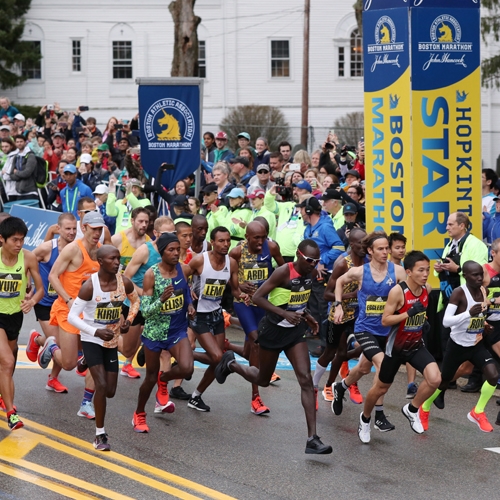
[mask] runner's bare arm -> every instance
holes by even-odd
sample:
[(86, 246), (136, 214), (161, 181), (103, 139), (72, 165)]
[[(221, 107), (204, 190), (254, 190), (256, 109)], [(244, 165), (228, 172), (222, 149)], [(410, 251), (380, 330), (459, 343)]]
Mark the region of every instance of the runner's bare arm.
[(35, 256), (36, 257), (38, 262), (45, 262), (47, 261), (52, 249), (52, 241), (51, 240), (47, 241), (46, 241), (34, 249), (32, 252)]
[(133, 322), (139, 311), (141, 303), (139, 296), (136, 290), (132, 281), (128, 277), (123, 276), (123, 281), (125, 289), (126, 294), (130, 301), (130, 305), (128, 315), (124, 325), (122, 325), (122, 333), (124, 333), (123, 330), (129, 326)]
[(104, 230), (104, 244), (108, 244), (111, 245), (112, 243), (112, 238), (109, 230), (105, 225)]
[(35, 284), (36, 290), (34, 294), (30, 299), (26, 299), (21, 302), (21, 309), (25, 314), (29, 312), (35, 304), (36, 304), (44, 297), (44, 292), (43, 283), (39, 272), (39, 268), (37, 259), (33, 253), (27, 250), (23, 250), (25, 260), (26, 274), (31, 276)]
[(122, 240), (122, 235), (119, 233), (117, 233), (111, 237), (111, 244), (117, 248), (119, 250), (121, 250)]
[(75, 252), (82, 253), (76, 243), (69, 243), (61, 252), (55, 262), (49, 274), (49, 281), (58, 295), (69, 305), (69, 299), (74, 299), (74, 297), (70, 297), (62, 285), (59, 278), (61, 274), (65, 272), (68, 268), (75, 256)]
[(402, 288), (400, 286), (396, 286), (390, 290), (386, 304), (383, 313), (381, 322), (383, 326), (391, 326), (396, 325), (404, 321), (409, 317), (407, 312), (400, 314), (395, 314), (397, 310), (403, 306), (404, 302), (404, 296)]
[[(324, 299), (327, 301), (335, 301), (335, 288), (338, 278), (343, 275), (348, 271), (347, 263), (343, 257), (340, 257), (336, 262), (331, 275), (328, 281), (327, 286), (324, 293)], [(355, 293), (343, 294), (342, 299), (348, 299), (357, 294), (357, 292), (353, 292)]]
[(58, 228), (58, 224), (54, 224), (50, 226), (49, 227), (46, 234), (44, 241), (45, 242), (49, 241), (54, 238), (55, 235), (59, 234)]
[(399, 265), (395, 265), (395, 269), (396, 277), (397, 282), (404, 281), (407, 279), (406, 271), (405, 271), (403, 267)]
[(363, 267), (361, 266), (359, 267), (355, 267), (350, 269), (336, 280), (335, 291), (335, 301), (342, 301), (342, 295), (344, 286), (354, 281), (358, 281), (360, 284), (363, 276)]
[(273, 242), (269, 241), (268, 243), (271, 255), (274, 259), (276, 262), (278, 267), (279, 267), (285, 264), (285, 262), (281, 254), (279, 246), (276, 242), (272, 241)]

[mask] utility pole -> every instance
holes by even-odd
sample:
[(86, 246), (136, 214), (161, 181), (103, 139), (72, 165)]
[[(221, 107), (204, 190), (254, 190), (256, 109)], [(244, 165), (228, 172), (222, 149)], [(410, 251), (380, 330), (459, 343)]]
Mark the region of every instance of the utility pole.
[(305, 0), (304, 13), (304, 34), (303, 57), (303, 70), (302, 93), (302, 110), (301, 133), (301, 144), (307, 148), (308, 130), (309, 97), (309, 35), (310, 13), (310, 0)]

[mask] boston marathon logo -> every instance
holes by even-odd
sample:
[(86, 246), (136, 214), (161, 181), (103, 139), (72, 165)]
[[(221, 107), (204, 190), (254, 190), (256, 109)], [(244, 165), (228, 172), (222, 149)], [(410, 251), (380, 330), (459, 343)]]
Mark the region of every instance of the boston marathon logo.
[(193, 115), (188, 106), (180, 100), (171, 98), (167, 98), (156, 101), (147, 111), (144, 121), (144, 127), (146, 138), (148, 142), (148, 149), (172, 149), (191, 150), (195, 131), (195, 123)]
[(396, 28), (392, 19), (388, 16), (384, 15), (377, 22), (375, 28), (375, 44), (368, 44), (367, 49), (368, 54), (375, 54), (375, 59), (371, 67), (371, 72), (374, 72), (379, 65), (392, 65), (400, 67), (399, 58), (399, 52), (404, 52), (404, 42), (396, 42)]
[[(423, 4), (424, 4), (424, 0), (401, 0), (402, 5), (409, 4), (407, 5), (412, 5), (415, 7), (417, 7)], [(365, 0), (364, 5), (364, 10), (370, 10), (371, 7), (377, 3), (377, 0)], [(477, 4), (480, 0), (471, 0), (471, 3), (473, 3)], [(431, 4), (433, 0), (429, 0), (428, 3)]]
[(469, 42), (462, 42), (462, 30), (458, 21), (452, 15), (444, 14), (436, 18), (433, 22), (430, 29), (430, 41), (418, 42), (418, 48), (419, 52), (429, 52), (429, 59), (424, 63), (423, 68), (424, 72), (433, 64), (452, 64), (467, 68), (466, 59), (466, 54), (473, 52), (473, 44)]

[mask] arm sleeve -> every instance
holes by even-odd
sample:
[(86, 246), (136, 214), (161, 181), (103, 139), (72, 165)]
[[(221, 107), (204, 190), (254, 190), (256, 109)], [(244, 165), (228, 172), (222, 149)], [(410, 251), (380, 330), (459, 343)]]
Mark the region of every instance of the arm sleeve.
[(106, 205), (106, 215), (113, 217), (115, 217), (118, 215), (118, 211), (116, 207), (116, 202), (117, 202), (115, 194), (110, 193), (107, 200)]
[(133, 292), (127, 295), (130, 301), (130, 306), (128, 315), (126, 319), (132, 323), (137, 315), (138, 312), (140, 308), (141, 302), (141, 301), (135, 288), (134, 286)]
[(457, 325), (464, 321), (465, 319), (470, 318), (470, 314), (468, 310), (458, 315), (454, 315), (457, 309), (457, 306), (453, 304), (448, 304), (447, 308), (446, 308), (443, 320), (443, 326), (447, 328)]
[(269, 191), (267, 191), (264, 198), (264, 207), (272, 213), (276, 215), (279, 213), (279, 207), (276, 201), (276, 197), (272, 195)]
[(83, 312), (86, 305), (87, 305), (87, 301), (81, 299), (77, 297), (74, 301), (72, 306), (69, 312), (68, 318), (68, 322), (76, 328), (85, 333), (89, 335), (94, 336), (97, 328), (91, 326), (86, 323), (80, 316)]

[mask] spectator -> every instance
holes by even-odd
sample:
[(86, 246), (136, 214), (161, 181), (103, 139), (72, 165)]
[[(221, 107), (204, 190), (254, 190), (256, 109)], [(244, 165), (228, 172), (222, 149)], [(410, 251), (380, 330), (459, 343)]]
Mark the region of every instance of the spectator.
[(271, 179), (270, 167), (264, 163), (257, 166), (257, 174), (251, 178), (249, 185), (249, 193), (251, 193), (256, 189), (263, 190), (265, 194), (275, 183)]
[(29, 147), (24, 136), (20, 134), (15, 136), (15, 144), (17, 148), (17, 153), (13, 160), (12, 169), (10, 175), (10, 180), (16, 181), (15, 189), (17, 192), (16, 200), (21, 200), (28, 199), (39, 200), (37, 188), (34, 174), (37, 164), (35, 156)]
[(93, 117), (88, 117), (86, 121), (86, 126), (89, 133), (92, 138), (96, 136), (102, 138), (102, 133), (96, 126), (96, 119)]
[(254, 189), (252, 193), (248, 195), (248, 200), (249, 198), (252, 210), (251, 222), (257, 217), (262, 217), (267, 220), (268, 226), (268, 235), (271, 239), (275, 240), (276, 236), (276, 216), (264, 207), (264, 199), (266, 192), (263, 190), (258, 188)]
[(134, 178), (128, 180), (126, 187), (126, 197), (117, 201), (116, 188), (118, 181), (116, 177), (111, 177), (109, 184), (109, 191), (106, 206), (106, 215), (112, 217), (116, 217), (116, 231), (122, 231), (131, 227), (131, 213), (133, 209), (140, 207), (145, 207), (151, 204), (150, 200), (144, 197), (144, 193), (143, 186), (139, 180)]
[(231, 167), (232, 174), (236, 184), (239, 183), (243, 184), (247, 188), (250, 182), (250, 181), (255, 175), (255, 173), (249, 169), (249, 162), (247, 158), (239, 156), (229, 159)]
[(109, 146), (106, 144), (101, 144), (97, 149), (97, 161), (95, 164), (94, 169), (99, 175), (103, 181), (109, 181), (109, 169), (110, 171), (109, 164), (112, 162), (110, 161)]
[(339, 181), (337, 177), (334, 175), (329, 174), (325, 176), (324, 177), (321, 183), (322, 187), (324, 191), (333, 187), (333, 185), (339, 185)]
[(234, 156), (233, 152), (229, 149), (227, 145), (228, 140), (226, 132), (221, 131), (216, 134), (215, 139), (216, 148), (209, 155), (209, 162), (216, 163), (222, 161), (228, 161)]
[(26, 120), (25, 116), (20, 113), (19, 113), (14, 116), (14, 120), (13, 121), (14, 125), (17, 130), (17, 134), (22, 134), (25, 130)]
[(116, 217), (111, 217), (106, 214), (106, 206), (109, 192), (109, 188), (104, 184), (100, 184), (94, 189), (93, 193), (95, 197), (95, 203), (104, 219), (105, 223), (109, 230), (111, 235), (115, 234), (116, 228)]
[(200, 208), (200, 214), (205, 216), (208, 224), (208, 230), (207, 235), (210, 235), (212, 229), (216, 228), (214, 220), (212, 209), (214, 206), (218, 206), (220, 204), (220, 200), (218, 198), (218, 186), (214, 183), (209, 183), (203, 188), (202, 192), (203, 198), (203, 202)]
[(52, 210), (62, 212), (62, 201), (59, 193), (63, 190), (66, 185), (66, 180), (64, 172), (64, 169), (68, 163), (66, 160), (60, 160), (57, 170), (57, 174), (56, 178), (47, 185), (47, 190), (48, 192), (46, 205)]
[(215, 137), (213, 133), (211, 132), (205, 132), (203, 136), (204, 145), (206, 149), (206, 154), (209, 154), (208, 155), (213, 152), (216, 148), (215, 141)]
[(343, 213), (345, 221), (344, 225), (338, 229), (338, 235), (343, 242), (347, 250), (349, 243), (349, 239), (350, 231), (355, 228), (365, 229), (365, 223), (357, 219), (358, 214), (358, 210), (356, 206), (352, 203), (346, 203), (343, 208)]
[(351, 199), (359, 204), (364, 206), (365, 204), (364, 193), (363, 188), (359, 185), (351, 185), (347, 190), (347, 194), (349, 195)]
[(71, 212), (77, 218), (78, 206), (78, 202), (81, 198), (86, 197), (93, 198), (92, 191), (90, 188), (79, 179), (77, 179), (77, 169), (75, 165), (71, 164), (67, 164), (63, 169), (64, 177), (66, 181), (66, 186), (61, 191), (62, 212)]
[(1, 174), (2, 175), (4, 188), (7, 201), (15, 201), (19, 195), (16, 189), (16, 182), (9, 177), (14, 167), (15, 161), (18, 151), (14, 142), (9, 138), (2, 138), (1, 143), (1, 148), (4, 156)]
[(190, 225), (194, 215), (190, 210), (188, 200), (188, 196), (184, 195), (176, 195), (173, 199), (170, 205), (170, 214), (175, 223), (180, 222), (186, 222)]
[(282, 172), (284, 164), (284, 160), (282, 155), (280, 154), (282, 153), (270, 153), (268, 162), (271, 170), (273, 172)]
[(76, 165), (78, 158), (78, 153), (76, 148), (74, 147), (68, 147), (68, 148), (65, 153), (63, 153), (62, 159), (66, 160), (69, 164), (74, 164)]
[(345, 178), (345, 183), (341, 187), (345, 189), (353, 185), (353, 183), (359, 183), (360, 175), (358, 171), (353, 169), (346, 171)]
[(125, 163), (125, 159), (127, 151), (130, 147), (130, 140), (126, 137), (122, 137), (118, 143), (118, 147), (115, 151), (112, 157), (113, 162), (117, 165), (120, 171), (124, 169)]
[[(49, 166), (49, 171), (53, 172), (57, 172), (59, 161), (63, 158), (63, 154), (67, 147), (65, 143), (66, 139), (64, 133), (60, 132), (55, 132), (52, 137), (52, 145), (46, 148), (44, 154), (43, 158), (48, 162)], [(76, 156), (72, 160), (73, 163), (76, 159)]]
[(299, 150), (295, 153), (293, 161), (295, 163), (299, 163), (303, 165), (304, 171), (310, 170), (312, 165), (311, 163), (311, 159), (307, 151), (303, 150)]
[(488, 168), (482, 170), (482, 204), (483, 212), (489, 212), (492, 216), (496, 213), (494, 197), (495, 197), (493, 190), (498, 180), (498, 176), (493, 169)]
[(313, 196), (315, 194), (314, 192), (317, 190), (319, 185), (318, 180), (318, 175), (316, 170), (314, 169), (309, 169), (305, 172), (304, 177), (304, 179), (311, 185), (313, 192)]
[(81, 179), (93, 192), (99, 184), (101, 184), (102, 180), (100, 176), (94, 169), (94, 163), (90, 154), (85, 153), (80, 156), (80, 162), (79, 171), (81, 175)]
[(192, 196), (188, 198), (188, 200), (189, 210), (191, 214), (195, 215), (200, 213), (200, 207), (201, 205), (199, 199), (193, 196)]
[(319, 168), (321, 153), (321, 151), (319, 150), (315, 150), (311, 156), (311, 167), (314, 168)]
[(322, 196), (321, 199), (323, 202), (323, 209), (327, 211), (330, 215), (334, 226), (337, 231), (345, 224), (345, 220), (344, 215), (342, 208), (342, 197), (339, 191), (335, 189), (327, 189)]
[(11, 105), (10, 100), (6, 97), (0, 97), (0, 117), (6, 116), (11, 119), (13, 119), (15, 115), (19, 114), (19, 110), (13, 106)]
[(251, 148), (241, 148), (239, 151), (239, 155), (248, 159), (249, 164), (248, 166), (249, 170), (254, 171), (254, 156), (253, 156)]
[(216, 197), (224, 204), (228, 204), (226, 201), (226, 197), (231, 190), (236, 186), (228, 180), (230, 172), (228, 167), (225, 162), (218, 162), (213, 168), (212, 175), (215, 183), (217, 187), (218, 196)]
[(241, 149), (247, 149), (251, 152), (252, 156), (252, 157), (256, 157), (256, 150), (252, 147), (250, 145), (251, 138), (249, 134), (246, 132), (242, 132), (238, 134), (237, 138), (239, 147), (236, 151), (236, 155), (240, 157), (240, 153)]
[(282, 155), (283, 161), (284, 164), (289, 163), (293, 163), (294, 159), (291, 153), (292, 153), (292, 147), (290, 143), (286, 141), (283, 141), (279, 144), (278, 149), (279, 153)]
[(256, 141), (255, 147), (256, 151), (256, 157), (254, 163), (254, 169), (257, 170), (258, 165), (263, 164), (269, 164), (269, 157), (270, 153), (268, 149), (269, 148), (267, 139), (263, 137), (259, 137)]
[(496, 239), (500, 238), (500, 198), (498, 197), (493, 198), (495, 205), (495, 213), (492, 217), (489, 211), (483, 212), (483, 237), (490, 246)]
[(111, 117), (108, 121), (106, 127), (102, 136), (103, 143), (107, 141), (108, 136), (112, 138), (115, 132), (118, 121), (116, 117)]

